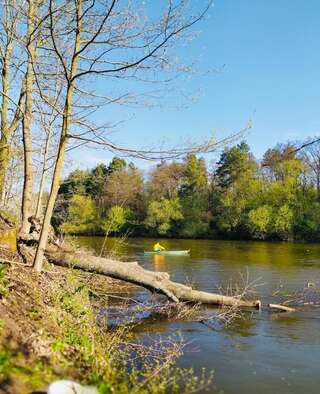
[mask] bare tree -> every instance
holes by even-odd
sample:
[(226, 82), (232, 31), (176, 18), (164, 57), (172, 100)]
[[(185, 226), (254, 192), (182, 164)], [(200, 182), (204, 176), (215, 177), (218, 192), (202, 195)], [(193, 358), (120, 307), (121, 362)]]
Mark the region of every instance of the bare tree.
[[(314, 138), (304, 143), (304, 145), (299, 151), (306, 163), (310, 171), (312, 183), (315, 185), (317, 192), (317, 198), (320, 202), (320, 140), (315, 138)], [(311, 142), (313, 143), (308, 143)]]
[(40, 19), (38, 13), (43, 0), (28, 0), (27, 27), (27, 32), (25, 49), (27, 53), (27, 66), (25, 78), (25, 106), (24, 111), (22, 132), (23, 136), (24, 158), (24, 180), (22, 204), (22, 220), (21, 233), (28, 233), (30, 226), (28, 219), (32, 213), (33, 185), (33, 160), (32, 153), (33, 149), (32, 144), (32, 135), (31, 131), (33, 115), (34, 83), (34, 69), (36, 61), (38, 41), (41, 37), (37, 28)]
[(21, 124), (24, 155), (23, 197), (21, 206), (22, 220), (21, 232), (27, 233), (29, 229), (28, 217), (32, 214), (33, 184), (33, 143), (31, 129), (33, 125), (34, 75), (34, 67), (36, 59), (38, 41), (40, 36), (38, 27), (39, 17), (38, 13), (45, 0), (31, 0), (26, 2), (21, 0), (4, 0), (2, 12), (2, 25), (0, 29), (0, 51), (2, 63), (1, 117), (0, 165), (0, 194), (4, 203), (6, 174), (11, 155), (10, 151), (14, 134)]
[[(17, 48), (16, 41), (17, 32), (20, 22), (20, 18), (19, 13), (16, 8), (16, 0), (4, 0), (1, 5), (0, 14), (0, 49), (1, 71), (1, 79), (0, 106), (1, 122), (0, 126), (1, 130), (0, 145), (0, 202), (4, 204), (6, 174), (10, 161), (11, 156), (10, 151), (13, 136), (18, 127), (23, 115), (23, 110), (22, 105), (24, 94), (23, 80), (19, 77), (19, 70), (21, 63), (21, 54)], [(18, 90), (18, 94), (14, 93)]]
[(118, 0), (98, 1), (81, 0), (67, 1), (49, 0), (47, 17), (44, 25), (51, 40), (49, 46), (41, 50), (54, 54), (62, 70), (65, 102), (60, 112), (61, 116), (60, 138), (50, 194), (34, 263), (34, 268), (40, 272), (48, 235), (50, 222), (59, 187), (65, 154), (69, 141), (76, 140), (78, 144), (91, 143), (120, 154), (152, 160), (180, 157), (190, 152), (209, 152), (215, 150), (223, 143), (229, 142), (230, 138), (220, 141), (210, 139), (201, 143), (191, 143), (186, 147), (153, 149), (134, 149), (116, 145), (106, 136), (102, 127), (98, 127), (92, 120), (92, 113), (104, 105), (118, 103), (133, 96), (131, 93), (122, 93), (111, 97), (104, 93), (94, 92), (91, 86), (93, 82), (97, 88), (99, 78), (107, 81), (116, 80), (119, 84), (119, 92), (122, 85), (130, 85), (131, 81), (148, 83), (161, 82), (159, 75), (169, 73), (181, 73), (181, 68), (176, 69), (170, 60), (172, 48), (194, 25), (202, 19), (210, 6), (210, 0), (201, 12), (194, 14), (189, 10), (187, 0), (168, 1), (156, 19), (148, 16), (148, 11), (142, 14), (144, 2), (123, 3)]
[(49, 118), (49, 124), (42, 123), (45, 133), (45, 138), (42, 157), (42, 162), (40, 179), (36, 207), (35, 215), (40, 218), (42, 210), (42, 200), (44, 189), (46, 183), (48, 170), (49, 170), (48, 161), (48, 155), (49, 155), (52, 136), (53, 130), (53, 124), (54, 120)]
[[(46, 95), (46, 99), (45, 103), (39, 96), (39, 100), (36, 104), (36, 109), (38, 121), (38, 126), (41, 131), (41, 135), (44, 135), (44, 139), (40, 151), (40, 161), (41, 169), (39, 187), (37, 199), (35, 215), (40, 218), (42, 211), (42, 199), (49, 171), (53, 167), (56, 156), (55, 142), (54, 138), (56, 133), (55, 132), (59, 125), (57, 123), (60, 114), (57, 110), (59, 107), (59, 100), (61, 99), (62, 89), (58, 72), (53, 76), (51, 84), (55, 88), (50, 96), (50, 88)], [(50, 105), (46, 104), (50, 102)]]
[[(136, 12), (129, 2), (124, 5), (118, 0), (114, 0), (102, 2), (79, 0), (63, 3), (58, 1), (50, 0), (48, 9), (49, 21), (48, 28), (50, 32), (52, 46), (50, 50), (54, 51), (63, 69), (63, 75), (65, 82), (65, 101), (63, 112), (59, 146), (50, 194), (38, 247), (34, 265), (37, 270), (42, 270), (42, 262), (47, 241), (50, 222), (58, 190), (68, 139), (74, 116), (74, 98), (78, 95), (78, 109), (81, 105), (79, 97), (84, 94), (86, 84), (92, 77), (131, 78), (139, 78), (139, 72), (154, 72), (164, 67), (166, 63), (166, 51), (172, 41), (202, 18), (206, 10), (196, 16), (192, 16), (187, 19), (183, 15), (186, 6), (184, 1), (176, 3), (168, 1), (168, 7), (156, 22), (144, 20), (140, 23)], [(97, 140), (101, 139), (101, 135), (96, 135), (94, 130), (88, 127), (89, 131), (76, 135), (72, 133), (72, 138), (85, 138), (86, 133), (93, 133)], [(104, 103), (110, 102), (109, 98), (104, 97)], [(80, 120), (76, 123), (84, 125), (84, 121)], [(88, 107), (92, 112), (93, 103)]]
[(6, 169), (5, 186), (3, 189), (3, 196), (2, 205), (4, 209), (9, 211), (18, 217), (18, 215), (21, 209), (21, 190), (23, 182), (23, 151), (21, 146), (20, 135), (16, 133), (12, 138), (10, 144), (10, 159), (8, 165)]

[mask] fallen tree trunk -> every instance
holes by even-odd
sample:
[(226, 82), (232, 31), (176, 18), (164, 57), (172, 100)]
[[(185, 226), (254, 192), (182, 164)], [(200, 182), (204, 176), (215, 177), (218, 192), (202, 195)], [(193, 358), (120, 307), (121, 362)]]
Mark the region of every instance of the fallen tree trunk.
[(284, 312), (291, 312), (295, 311), (295, 308), (290, 307), (279, 304), (268, 304), (269, 308)]
[(184, 301), (216, 305), (232, 306), (236, 306), (240, 308), (251, 308), (260, 309), (262, 303), (258, 300), (250, 301), (243, 300), (237, 297), (232, 297), (195, 290), (190, 287), (170, 280), (169, 274), (165, 272), (155, 272), (147, 270), (142, 267), (136, 262), (121, 262), (82, 253), (70, 253), (60, 250), (53, 252), (47, 251), (46, 256), (48, 260), (56, 265), (67, 267), (72, 267), (86, 271), (100, 274), (141, 286), (153, 292), (165, 295), (166, 297), (175, 302)]

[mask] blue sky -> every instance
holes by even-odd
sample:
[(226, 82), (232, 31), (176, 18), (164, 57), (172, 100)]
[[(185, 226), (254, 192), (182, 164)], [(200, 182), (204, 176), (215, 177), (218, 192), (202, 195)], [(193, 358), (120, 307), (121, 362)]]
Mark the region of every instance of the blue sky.
[[(223, 137), (244, 127), (250, 118), (254, 123), (247, 140), (257, 158), (261, 158), (265, 150), (279, 142), (285, 142), (289, 140), (300, 140), (320, 133), (320, 0), (216, 0), (208, 18), (196, 27), (202, 33), (190, 46), (179, 49), (179, 55), (186, 62), (196, 61), (197, 73), (189, 78), (181, 80), (179, 88), (188, 96), (197, 96), (196, 101), (188, 100), (178, 91), (173, 95), (168, 96), (166, 104), (155, 108), (136, 108), (115, 107), (100, 114), (101, 121), (131, 119), (118, 126), (113, 138), (119, 143), (135, 147), (153, 145), (165, 140), (173, 145), (182, 140), (206, 138), (214, 132), (219, 137)], [(72, 158), (83, 167), (91, 167), (98, 162), (110, 160), (111, 156), (108, 152), (87, 149), (72, 152)], [(146, 167), (151, 164), (138, 162), (139, 166)], [(213, 160), (212, 154), (207, 160)]]

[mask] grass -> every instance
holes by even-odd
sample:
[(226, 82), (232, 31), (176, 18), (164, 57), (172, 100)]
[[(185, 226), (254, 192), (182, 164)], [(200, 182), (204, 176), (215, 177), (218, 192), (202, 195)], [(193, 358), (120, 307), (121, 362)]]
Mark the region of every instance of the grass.
[(7, 279), (6, 276), (6, 268), (4, 265), (0, 264), (0, 299), (4, 297), (8, 294), (8, 288), (9, 284)]
[(112, 285), (112, 281), (90, 275), (90, 281), (86, 275), (70, 269), (55, 268), (49, 272), (38, 274), (23, 266), (0, 266), (0, 384), (7, 392), (23, 394), (43, 389), (54, 379), (71, 378), (85, 384), (95, 385), (101, 393), (156, 393), (188, 393), (195, 392), (211, 384), (212, 376), (204, 374), (200, 377), (195, 376), (192, 370), (180, 369), (176, 367), (176, 362), (183, 350), (183, 343), (178, 339), (155, 342), (152, 346), (144, 346), (134, 338), (130, 326), (122, 326), (108, 330), (106, 324), (98, 323), (90, 295), (95, 282), (100, 292), (103, 285), (108, 291)]
[(2, 219), (9, 222), (14, 226), (15, 225), (17, 225), (18, 221), (17, 217), (9, 212), (2, 209), (0, 209), (0, 218), (4, 218)]

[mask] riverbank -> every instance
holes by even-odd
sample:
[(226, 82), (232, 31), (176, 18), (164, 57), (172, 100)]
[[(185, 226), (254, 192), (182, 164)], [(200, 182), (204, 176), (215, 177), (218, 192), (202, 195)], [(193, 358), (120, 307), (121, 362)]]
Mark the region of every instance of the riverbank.
[(96, 386), (100, 393), (130, 393), (134, 392), (145, 393), (163, 393), (169, 390), (173, 392), (190, 392), (206, 383), (196, 379), (191, 371), (175, 368), (175, 362), (181, 354), (182, 346), (178, 341), (163, 345), (157, 343), (147, 348), (132, 341), (132, 333), (130, 325), (122, 326), (112, 329), (107, 329), (106, 321), (107, 315), (97, 321), (97, 311), (101, 306), (105, 307), (109, 304), (107, 294), (113, 293), (124, 294), (134, 290), (134, 287), (112, 279), (58, 267), (52, 268), (41, 274), (32, 271), (18, 262), (14, 264), (0, 264), (0, 393), (25, 394), (35, 391), (45, 392), (48, 384), (57, 379), (73, 379), (81, 383)]

